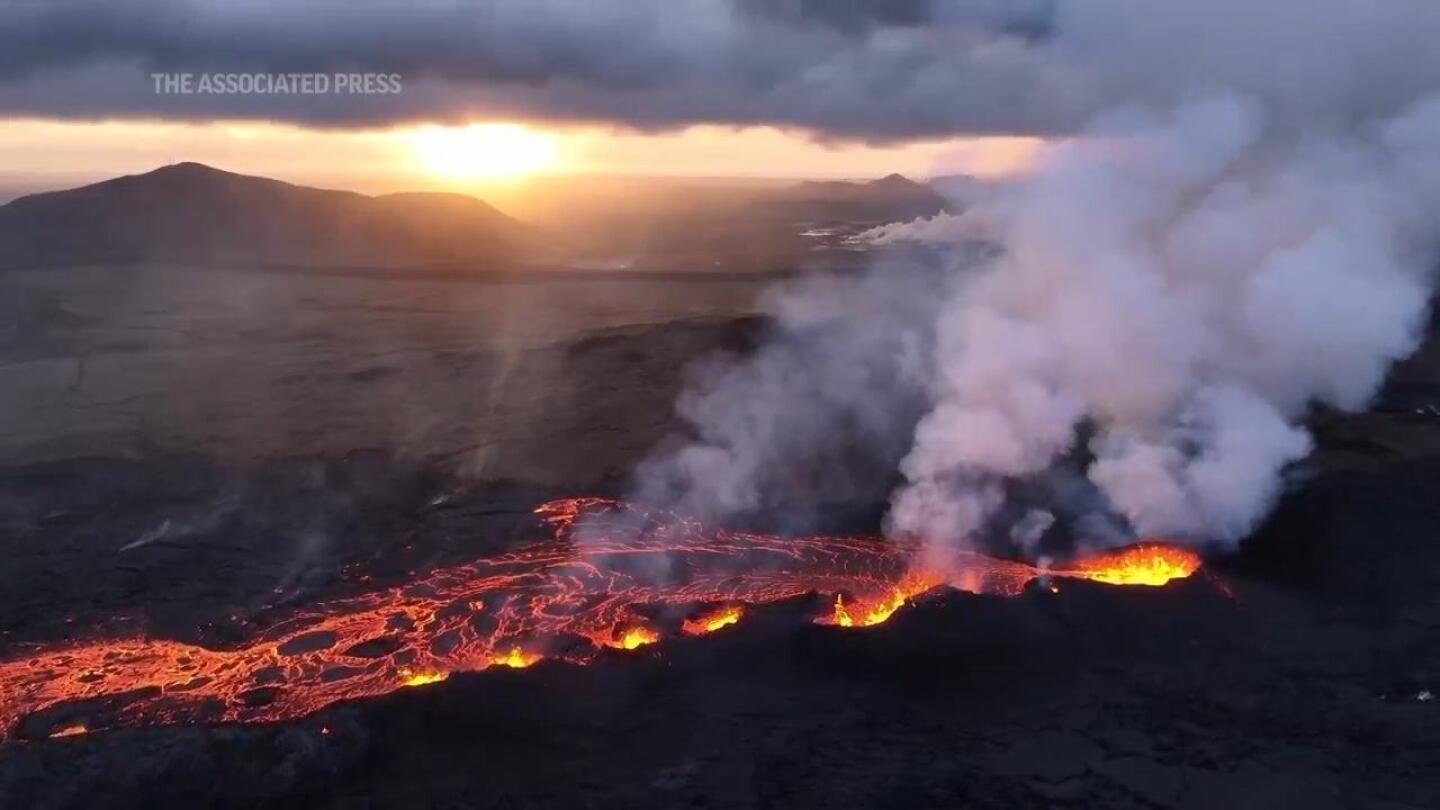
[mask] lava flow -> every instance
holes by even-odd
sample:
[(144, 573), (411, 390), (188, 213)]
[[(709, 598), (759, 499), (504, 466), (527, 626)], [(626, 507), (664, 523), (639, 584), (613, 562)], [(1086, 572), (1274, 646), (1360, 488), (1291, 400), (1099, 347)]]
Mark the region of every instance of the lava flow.
[(709, 529), (667, 513), (602, 499), (567, 499), (544, 504), (537, 511), (553, 528), (554, 538), (505, 554), (433, 572), (404, 585), (301, 609), (234, 649), (212, 649), (170, 640), (139, 637), (79, 641), (35, 649), (29, 656), (0, 662), (0, 737), (73, 734), (104, 727), (223, 721), (274, 721), (304, 716), (329, 704), (442, 681), (452, 672), (501, 667), (524, 668), (548, 657), (587, 664), (604, 648), (634, 650), (676, 633), (704, 635), (741, 621), (746, 605), (774, 602), (810, 593), (834, 594), (833, 610), (816, 621), (848, 627), (879, 624), (917, 595), (942, 583), (980, 593), (1017, 594), (1037, 576), (1081, 577), (1115, 584), (1158, 584), (1196, 571), (1200, 559), (1187, 550), (1152, 543), (1078, 562), (1066, 568), (1045, 568), (968, 553), (959, 557), (946, 578), (914, 570), (915, 546), (876, 538), (787, 537)]
[(1182, 548), (1154, 543), (1145, 543), (1121, 550), (1078, 561), (1070, 570), (1056, 573), (1117, 585), (1161, 585), (1173, 579), (1187, 577), (1198, 568), (1198, 559), (1194, 553)]

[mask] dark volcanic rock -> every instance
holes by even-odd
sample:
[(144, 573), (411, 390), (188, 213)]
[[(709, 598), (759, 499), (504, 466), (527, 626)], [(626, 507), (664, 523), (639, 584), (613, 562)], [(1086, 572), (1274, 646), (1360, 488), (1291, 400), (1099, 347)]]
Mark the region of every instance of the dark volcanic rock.
[(1031, 782), (1078, 782), (1074, 778), (1086, 773), (1088, 763), (1097, 756), (1098, 750), (1094, 743), (1086, 737), (1067, 732), (1042, 732), (1034, 736), (1017, 740), (987, 763), (991, 770), (999, 775), (1035, 777)]
[[(883, 625), (856, 631), (810, 624), (825, 599), (803, 599), (754, 610), (740, 625), (706, 638), (680, 638), (633, 653), (612, 653), (586, 668), (548, 661), (522, 671), (486, 671), (331, 709), (295, 724), (205, 729), (169, 728), (98, 733), (0, 748), (0, 795), (10, 807), (148, 806), (185, 801), (213, 806), (244, 806), (279, 800), (322, 806), (589, 806), (892, 807), (941, 806), (1330, 807), (1389, 801), (1398, 806), (1429, 806), (1434, 797), (1433, 710), (1423, 703), (1337, 689), (1352, 676), (1335, 662), (1368, 658), (1371, 643), (1275, 608), (1276, 594), (1261, 585), (1233, 581), (1234, 600), (1197, 579), (1181, 587), (1121, 589), (1075, 583), (1055, 594), (1038, 589), (1014, 599), (938, 593)], [(62, 787), (52, 782), (62, 761), (73, 775)], [(1271, 644), (1286, 634), (1300, 643)]]
[(1182, 792), (1184, 781), (1183, 769), (1162, 765), (1149, 760), (1134, 758), (1122, 758), (1111, 760), (1102, 760), (1093, 764), (1092, 768), (1096, 774), (1152, 805), (1163, 807), (1173, 807)]
[[(608, 651), (586, 668), (546, 660), (526, 670), (455, 674), (444, 682), (326, 709), (302, 721), (272, 725), (130, 729), (45, 738), (80, 723), (101, 729), (124, 702), (64, 706), (24, 719), (18, 740), (0, 744), (0, 807), (730, 807), (1201, 808), (1440, 808), (1440, 543), (1440, 468), (1429, 450), (1440, 427), (1402, 414), (1370, 413), (1321, 426), (1311, 478), (1286, 494), (1274, 515), (1238, 554), (1215, 559), (1204, 574), (1160, 588), (1120, 588), (1070, 580), (1008, 598), (936, 590), (880, 626), (846, 631), (809, 622), (827, 603), (817, 595), (750, 611), (739, 625), (703, 638), (678, 638), (632, 653)], [(0, 655), (22, 655), (25, 646), (115, 625), (222, 647), (285, 618), (292, 603), (352, 594), (512, 546), (542, 532), (529, 510), (550, 496), (577, 494), (549, 485), (468, 477), (431, 459), (370, 451), (273, 460), (241, 469), (194, 457), (67, 461), (0, 472)], [(612, 379), (550, 402), (556, 443), (583, 441), (585, 452), (549, 461), (556, 481), (621, 484), (629, 463), (670, 426)], [(646, 332), (622, 328), (562, 348), (570, 363), (602, 363), (663, 387), (676, 361), (643, 353)], [(755, 332), (691, 323), (676, 333), (694, 351), (721, 343), (742, 351)], [(274, 699), (275, 679), (261, 677), (245, 701)], [(384, 654), (384, 638), (375, 642), (351, 653)], [(317, 633), (301, 646), (332, 643)]]

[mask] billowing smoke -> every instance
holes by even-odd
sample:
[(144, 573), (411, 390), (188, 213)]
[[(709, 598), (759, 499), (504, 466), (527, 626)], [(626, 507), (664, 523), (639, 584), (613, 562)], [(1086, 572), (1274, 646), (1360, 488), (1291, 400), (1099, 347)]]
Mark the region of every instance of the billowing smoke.
[[(1440, 77), (1420, 50), (1409, 73), (1384, 43), (1403, 50), (1418, 42), (1404, 30), (1411, 6), (1326, 2), (1317, 5), (1284, 3), (1291, 15), (1249, 17), (1238, 5), (1099, 4), (1134, 16), (1067, 20), (1042, 48), (1070, 70), (1093, 49), (1092, 96), (1107, 100), (1078, 135), (1050, 143), (1030, 176), (952, 216), (876, 229), (875, 242), (939, 245), (947, 257), (941, 272), (883, 266), (864, 280), (791, 290), (777, 309), (782, 339), (750, 359), (703, 377), (681, 402), (681, 413), (696, 427), (692, 442), (655, 459), (641, 471), (642, 495), (662, 494), (715, 517), (799, 498), (809, 507), (848, 495), (843, 486), (813, 489), (795, 465), (844, 463), (840, 447), (859, 445), (894, 477), (887, 529), (944, 543), (975, 543), (1002, 523), (1025, 545), (1062, 515), (1083, 542), (1111, 543), (1139, 534), (1234, 542), (1252, 530), (1275, 501), (1282, 470), (1311, 449), (1302, 418), (1316, 403), (1350, 411), (1367, 405), (1393, 361), (1414, 351), (1424, 322), (1440, 230)], [(820, 311), (832, 326), (823, 335), (800, 327)]]
[(1397, 117), (1341, 135), (1270, 135), (1263, 108), (1244, 97), (1219, 94), (1158, 115), (1133, 110), (1104, 116), (1083, 138), (1049, 148), (1036, 175), (1011, 193), (949, 223), (958, 233), (986, 229), (1005, 250), (981, 273), (958, 287), (939, 314), (929, 412), (916, 427), (914, 446), (900, 465), (907, 482), (895, 495), (891, 527), (929, 537), (965, 537), (980, 529), (995, 510), (999, 484), (1041, 472), (1075, 447), (1082, 424), (1090, 423), (1088, 477), (1139, 533), (1235, 539), (1250, 531), (1274, 498), (1281, 467), (1306, 455), (1310, 439), (1295, 423), (1313, 402), (1351, 410), (1366, 405), (1392, 361), (1413, 351), (1426, 304), (1431, 241), (1437, 226), (1433, 181), (1440, 157), (1440, 102), (1423, 103)]
[(775, 325), (759, 350), (746, 358), (720, 358), (693, 370), (693, 379), (676, 404), (681, 417), (694, 427), (694, 434), (674, 447), (665, 447), (638, 471), (639, 500), (676, 506), (685, 512), (734, 522), (760, 514), (779, 519), (784, 529), (803, 530), (825, 525), (826, 519), (884, 494), (894, 485), (897, 466), (910, 446), (914, 425), (927, 407), (926, 387), (933, 349), (933, 330), (941, 302), (931, 293), (939, 281), (938, 270), (887, 265), (860, 279), (817, 277), (777, 291), (770, 300)]

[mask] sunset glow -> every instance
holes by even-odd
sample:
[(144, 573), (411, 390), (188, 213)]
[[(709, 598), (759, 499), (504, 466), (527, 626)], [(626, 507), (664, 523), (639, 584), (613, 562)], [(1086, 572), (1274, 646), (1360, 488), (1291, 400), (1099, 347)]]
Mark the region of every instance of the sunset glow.
[[(193, 160), (236, 172), (275, 177), (289, 182), (372, 193), (432, 189), (455, 190), (485, 196), (493, 186), (513, 186), (537, 175), (618, 175), (812, 179), (878, 177), (896, 171), (917, 178), (945, 174), (1003, 177), (1027, 172), (1043, 140), (1025, 137), (976, 137), (894, 144), (847, 142), (816, 143), (807, 133), (770, 127), (739, 128), (705, 125), (664, 132), (636, 132), (597, 126), (541, 128), (537, 125), (511, 122), (482, 122), (456, 127), (428, 125), (384, 129), (325, 130), (269, 121), (191, 122), (146, 120), (74, 121), (12, 118), (0, 130), (0, 166), (14, 167), (0, 173), (0, 195), (70, 187), (123, 174), (141, 173), (178, 160)], [(32, 150), (36, 143), (47, 144), (44, 153)]]
[(440, 177), (460, 180), (481, 179), (510, 179), (524, 177), (553, 167), (556, 160), (556, 144), (553, 136), (514, 124), (479, 124), (460, 128), (424, 127), (409, 138), (425, 170)]

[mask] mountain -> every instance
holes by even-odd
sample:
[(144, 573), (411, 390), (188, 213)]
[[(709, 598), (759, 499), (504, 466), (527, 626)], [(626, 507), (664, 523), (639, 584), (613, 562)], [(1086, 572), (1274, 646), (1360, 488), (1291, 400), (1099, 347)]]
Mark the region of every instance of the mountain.
[(726, 188), (694, 188), (660, 197), (640, 217), (637, 210), (604, 230), (608, 234), (623, 233), (623, 226), (630, 223), (641, 226), (628, 245), (631, 266), (638, 269), (684, 268), (735, 271), (793, 270), (800, 267), (855, 266), (867, 249), (855, 236), (878, 225), (932, 215), (956, 206), (929, 186), (894, 174), (874, 181), (809, 181), (782, 185), (774, 182)]
[(867, 182), (833, 181), (812, 181), (802, 182), (779, 193), (772, 204), (788, 209), (801, 218), (815, 220), (882, 222), (911, 219), (920, 216), (932, 216), (945, 208), (946, 199), (929, 185), (911, 180), (899, 174), (891, 174), (880, 179)]
[(286, 264), (314, 266), (396, 266), (482, 264), (519, 260), (533, 255), (541, 243), (539, 231), (470, 196), (444, 193), (411, 193), (376, 196), (304, 187), (266, 178), (231, 173), (196, 163), (177, 163), (140, 175), (125, 176), (70, 190), (30, 195), (0, 206), (0, 268), (137, 261)]

